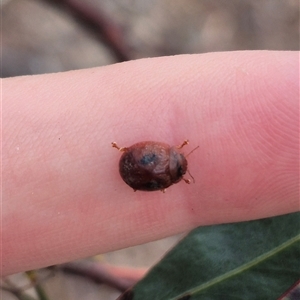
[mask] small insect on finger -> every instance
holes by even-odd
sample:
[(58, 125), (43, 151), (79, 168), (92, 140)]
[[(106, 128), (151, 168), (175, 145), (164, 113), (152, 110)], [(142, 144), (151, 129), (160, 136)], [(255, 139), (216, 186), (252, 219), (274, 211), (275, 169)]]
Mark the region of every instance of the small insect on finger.
[(123, 152), (119, 162), (119, 172), (124, 182), (136, 191), (137, 190), (150, 191), (156, 191), (160, 190), (164, 193), (168, 187), (181, 181), (182, 179), (188, 184), (192, 181), (183, 177), (188, 170), (187, 168), (188, 164), (185, 155), (178, 150), (189, 143), (186, 139), (179, 147), (171, 146), (165, 143), (149, 141), (140, 142), (128, 147), (119, 147), (114, 141), (111, 146)]

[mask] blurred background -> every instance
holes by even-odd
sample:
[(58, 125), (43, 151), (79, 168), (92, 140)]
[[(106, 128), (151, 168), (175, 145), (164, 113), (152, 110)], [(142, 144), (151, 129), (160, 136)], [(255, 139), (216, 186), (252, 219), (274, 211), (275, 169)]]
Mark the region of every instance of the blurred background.
[[(2, 0), (1, 13), (2, 20), (1, 27), (2, 50), (1, 61), (1, 77), (49, 73), (108, 65), (113, 63), (141, 58), (189, 53), (201, 53), (217, 51), (252, 50), (258, 49), (273, 50), (299, 50), (299, 0), (293, 0), (163, 0)], [(75, 264), (24, 274), (18, 274), (2, 280), (2, 300), (21, 299), (67, 299), (105, 300), (115, 299), (126, 286), (130, 286), (136, 280), (182, 238), (182, 235), (106, 254), (81, 262), (86, 270)], [(111, 266), (123, 266), (126, 268), (116, 272), (111, 269), (102, 268), (102, 263), (107, 263)], [(38, 282), (43, 290), (28, 288)], [(22, 293), (25, 289), (30, 298), (22, 298)], [(96, 267), (96, 273), (89, 272)]]
[(199, 53), (217, 51), (252, 50), (256, 49), (277, 50), (299, 50), (299, 0), (226, 0), (103, 0), (2, 0), (2, 77), (65, 71), (106, 65), (125, 60), (186, 53)]

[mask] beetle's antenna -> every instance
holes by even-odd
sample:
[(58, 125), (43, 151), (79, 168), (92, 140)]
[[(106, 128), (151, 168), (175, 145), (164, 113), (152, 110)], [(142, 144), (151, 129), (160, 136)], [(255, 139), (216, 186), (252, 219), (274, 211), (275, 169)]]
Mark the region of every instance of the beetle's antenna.
[(197, 149), (199, 148), (199, 145), (190, 152), (185, 156), (187, 157), (191, 154)]

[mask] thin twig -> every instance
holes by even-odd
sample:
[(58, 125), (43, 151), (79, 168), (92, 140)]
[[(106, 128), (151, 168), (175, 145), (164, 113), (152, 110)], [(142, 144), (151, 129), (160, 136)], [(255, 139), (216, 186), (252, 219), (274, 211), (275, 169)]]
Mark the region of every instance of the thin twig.
[(129, 59), (129, 54), (128, 48), (125, 43), (124, 38), (123, 31), (120, 25), (117, 24), (107, 17), (105, 13), (99, 9), (100, 8), (95, 9), (91, 7), (83, 1), (69, 0), (41, 0), (43, 1), (60, 8), (65, 10), (70, 13), (81, 26), (87, 29), (91, 32), (112, 51), (116, 58), (117, 62), (128, 61)]
[(106, 284), (123, 292), (133, 285), (142, 278), (146, 271), (145, 269), (139, 270), (132, 269), (126, 268), (115, 267), (105, 264), (93, 261), (84, 260), (84, 261), (75, 262), (71, 262), (58, 266), (58, 268), (67, 273), (78, 275), (88, 278), (99, 284)]

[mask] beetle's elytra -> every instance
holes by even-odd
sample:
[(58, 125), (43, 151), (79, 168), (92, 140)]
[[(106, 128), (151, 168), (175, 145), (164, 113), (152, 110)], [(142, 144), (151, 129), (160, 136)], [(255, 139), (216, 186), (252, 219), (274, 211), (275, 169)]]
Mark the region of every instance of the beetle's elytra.
[(179, 151), (183, 146), (188, 144), (187, 139), (179, 146), (171, 146), (165, 143), (149, 141), (141, 142), (135, 144), (129, 147), (118, 147), (114, 141), (111, 145), (123, 153), (119, 162), (119, 172), (125, 183), (135, 190), (150, 191), (155, 191), (160, 190), (164, 192), (166, 191), (164, 190), (173, 184), (177, 183), (183, 179), (186, 183), (190, 183), (190, 179), (182, 178), (187, 171), (187, 165), (188, 165), (186, 157)]

